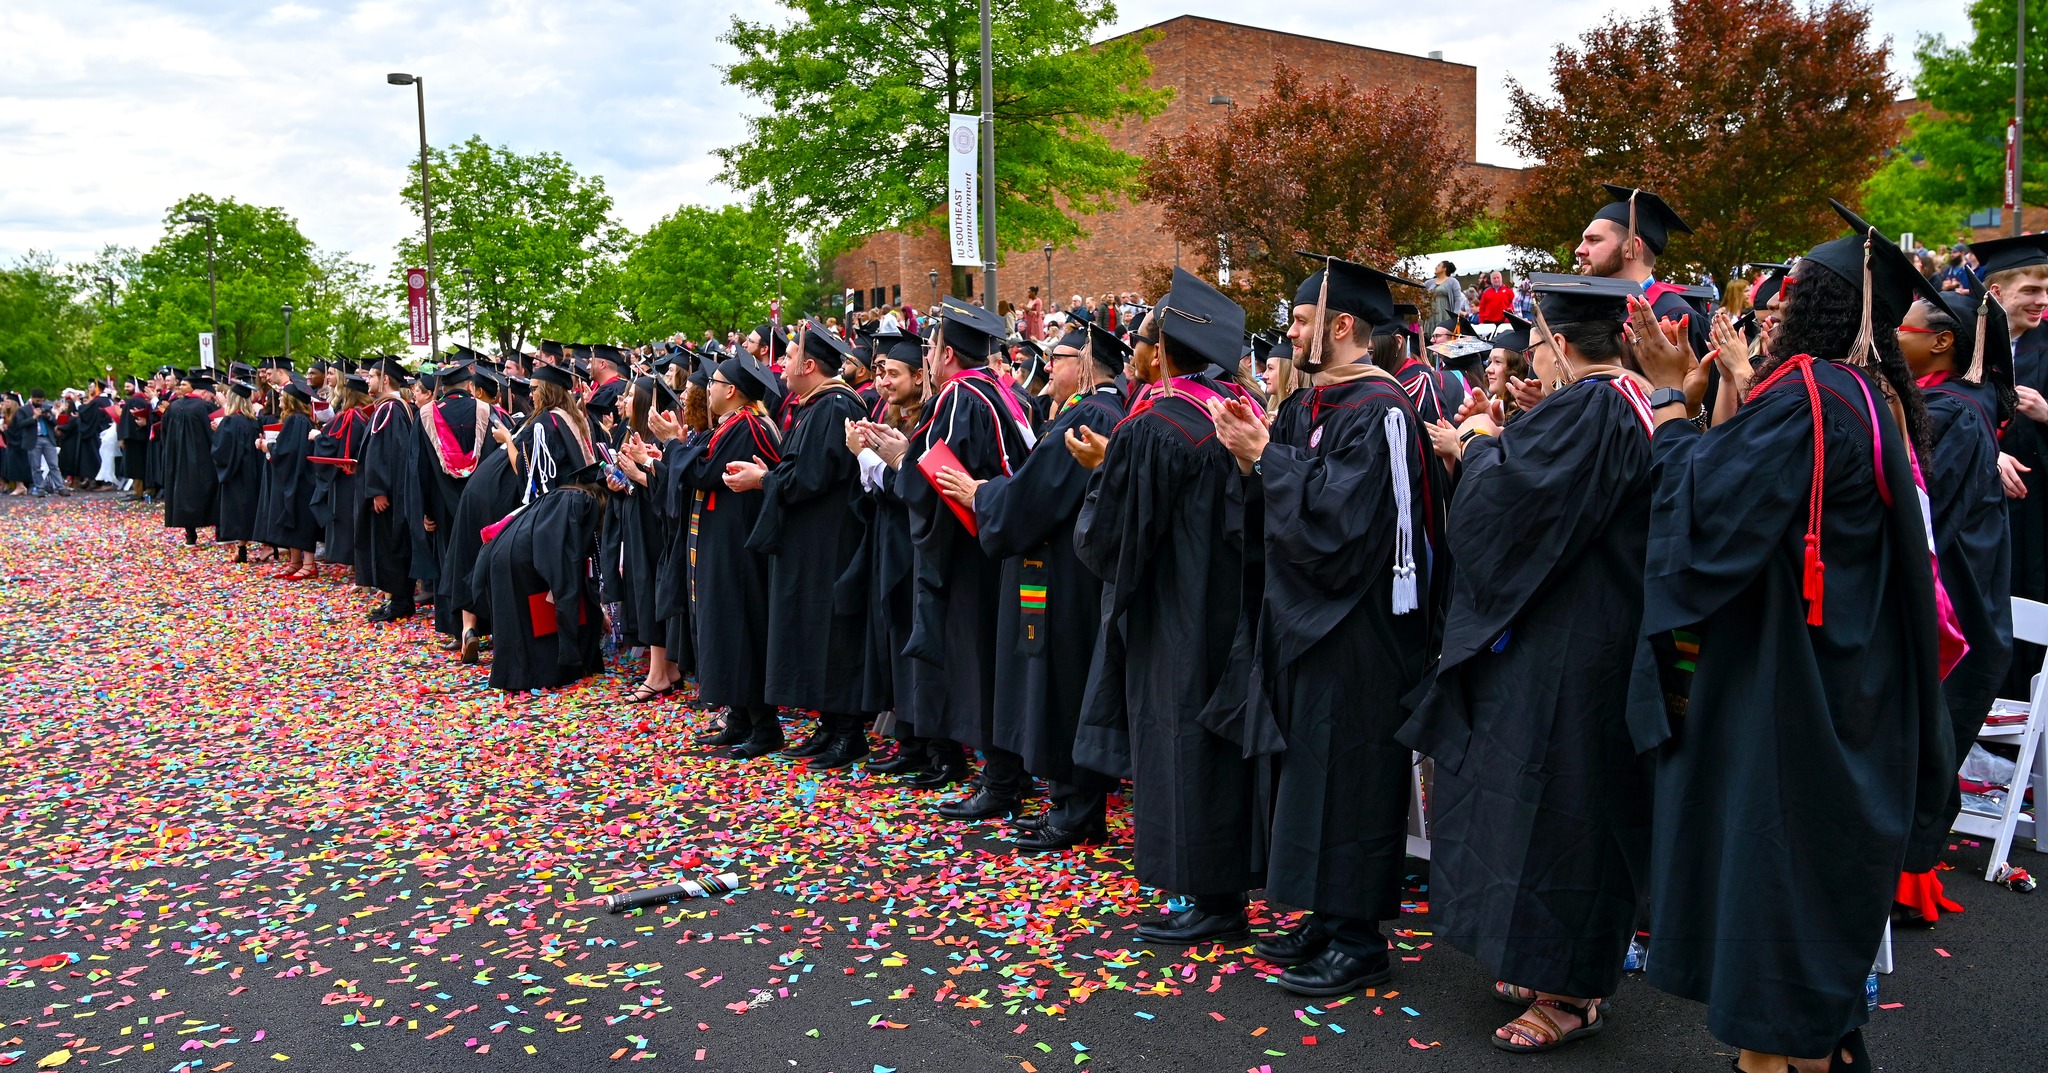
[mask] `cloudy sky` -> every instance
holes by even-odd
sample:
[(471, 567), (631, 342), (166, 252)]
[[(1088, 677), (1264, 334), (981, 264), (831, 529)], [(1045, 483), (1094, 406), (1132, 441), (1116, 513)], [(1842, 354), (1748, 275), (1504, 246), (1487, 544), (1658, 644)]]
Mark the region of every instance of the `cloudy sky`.
[[(3, 0), (0, 33), (8, 54), (0, 76), (0, 263), (34, 248), (77, 259), (109, 243), (146, 246), (160, 233), (164, 208), (192, 191), (285, 207), (313, 241), (383, 267), (411, 223), (397, 195), (418, 143), (412, 91), (385, 84), (386, 71), (426, 75), (429, 137), (444, 146), (473, 134), (523, 151), (558, 150), (583, 171), (604, 175), (624, 224), (641, 230), (681, 203), (729, 201), (710, 150), (741, 138), (750, 101), (722, 84), (718, 68), (732, 56), (716, 39), (734, 13), (757, 19), (778, 11), (770, 0), (289, 0)], [(1614, 0), (1465, 0), (1433, 5), (1296, 0), (1263, 25), (1419, 55), (1432, 50), (1479, 68), (1481, 160), (1518, 163), (1491, 143), (1503, 127), (1506, 78), (1542, 85), (1551, 48), (1623, 5)], [(1966, 0), (1873, 0), (1876, 30), (1891, 37), (1903, 65), (1920, 33), (1967, 34)], [(1117, 30), (1133, 29), (1185, 13), (1243, 20), (1243, 5), (1215, 0), (1123, 0)]]

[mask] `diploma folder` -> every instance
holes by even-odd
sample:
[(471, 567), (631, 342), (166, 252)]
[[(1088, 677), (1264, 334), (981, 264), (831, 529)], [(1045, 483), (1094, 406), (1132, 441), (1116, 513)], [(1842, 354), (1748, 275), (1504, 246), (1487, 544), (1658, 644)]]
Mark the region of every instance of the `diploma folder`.
[(967, 469), (944, 441), (937, 441), (918, 459), (917, 468), (923, 474), (969, 534), (978, 538), (978, 526), (972, 506), (961, 503), (946, 494), (936, 477), (941, 469), (951, 468), (966, 473)]

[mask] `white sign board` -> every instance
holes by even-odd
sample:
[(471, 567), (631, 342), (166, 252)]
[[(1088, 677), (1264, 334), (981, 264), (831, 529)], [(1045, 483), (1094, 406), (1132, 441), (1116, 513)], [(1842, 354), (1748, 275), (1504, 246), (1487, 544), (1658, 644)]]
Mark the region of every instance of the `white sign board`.
[(971, 115), (949, 114), (947, 145), (949, 172), (948, 224), (952, 264), (958, 266), (977, 266), (982, 264), (977, 208), (980, 200), (977, 179), (977, 160), (979, 153), (979, 117)]
[(205, 332), (198, 335), (201, 367), (210, 370), (216, 368), (214, 345), (214, 338), (212, 332)]

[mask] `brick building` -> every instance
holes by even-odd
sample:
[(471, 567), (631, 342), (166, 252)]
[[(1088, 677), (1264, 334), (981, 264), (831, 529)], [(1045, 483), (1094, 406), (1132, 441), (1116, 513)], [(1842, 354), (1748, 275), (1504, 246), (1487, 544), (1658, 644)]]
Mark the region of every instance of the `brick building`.
[[(1148, 27), (1161, 35), (1147, 50), (1153, 65), (1152, 84), (1175, 89), (1173, 102), (1157, 118), (1110, 132), (1111, 144), (1138, 155), (1156, 137), (1174, 137), (1198, 125), (1214, 122), (1239, 102), (1250, 104), (1267, 90), (1274, 67), (1282, 61), (1303, 72), (1340, 71), (1367, 87), (1384, 85), (1405, 91), (1424, 84), (1438, 88), (1447, 125), (1462, 135), (1468, 161), (1477, 154), (1476, 67), (1195, 16), (1182, 16)], [(1135, 289), (1144, 268), (1175, 262), (1179, 252), (1157, 206), (1141, 203), (1081, 219), (1089, 235), (1070, 247), (1053, 250), (1049, 259), (1039, 251), (1009, 252), (1001, 266), (999, 296), (1021, 304), (1031, 285), (1046, 286), (1050, 268), (1051, 294), (1063, 305), (1074, 294), (1094, 295)], [(858, 289), (861, 308), (907, 302), (922, 310), (946, 287), (952, 271), (942, 229), (879, 232), (836, 259), (833, 268), (841, 286)], [(1472, 181), (1485, 184), (1496, 209), (1513, 196), (1515, 169), (1474, 164)], [(969, 274), (978, 288), (980, 272)]]

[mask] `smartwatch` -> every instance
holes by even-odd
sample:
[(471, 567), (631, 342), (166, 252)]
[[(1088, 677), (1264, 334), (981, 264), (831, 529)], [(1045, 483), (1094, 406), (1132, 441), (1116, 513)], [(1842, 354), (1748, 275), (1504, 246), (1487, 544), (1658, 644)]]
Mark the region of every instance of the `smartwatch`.
[(1649, 398), (1650, 407), (1654, 410), (1669, 405), (1676, 404), (1690, 406), (1689, 401), (1683, 389), (1674, 387), (1664, 387), (1650, 393)]

